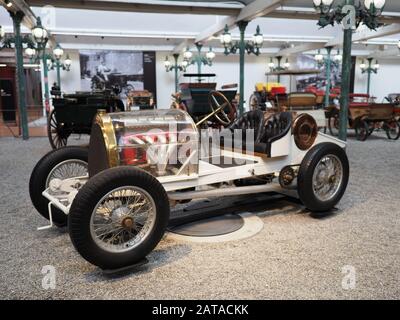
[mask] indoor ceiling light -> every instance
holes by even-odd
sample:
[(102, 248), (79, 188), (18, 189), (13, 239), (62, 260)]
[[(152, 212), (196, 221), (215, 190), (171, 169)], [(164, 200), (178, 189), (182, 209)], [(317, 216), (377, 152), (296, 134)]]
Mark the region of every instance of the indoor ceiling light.
[(261, 47), (264, 41), (264, 38), (262, 34), (261, 33), (260, 27), (258, 25), (256, 31), (256, 32), (253, 36), (253, 43), (254, 43), (256, 47)]
[(36, 43), (41, 44), (46, 43), (48, 39), (48, 34), (47, 30), (43, 28), (40, 17), (38, 17), (37, 20), (37, 24), (32, 30), (32, 34), (36, 42)]
[(284, 62), (284, 67), (287, 69), (291, 68), (290, 67), (290, 63), (288, 59), (287, 58), (285, 64)]
[(167, 70), (169, 70), (170, 66), (171, 68), (171, 63), (168, 58), (168, 56), (167, 56), (164, 62), (164, 65)]
[(222, 33), (220, 37), (220, 39), (221, 44), (225, 45), (223, 46), (229, 46), (232, 41), (232, 37), (229, 31), (229, 29), (227, 25), (226, 24), (223, 35)]
[(193, 54), (189, 49), (188, 47), (183, 54), (185, 60), (190, 60), (192, 58)]
[(29, 58), (33, 58), (35, 56), (36, 52), (37, 51), (33, 48), (29, 47), (25, 49), (25, 53)]
[(321, 53), (319, 49), (318, 52), (315, 56), (315, 60), (318, 62), (322, 62), (324, 59), (324, 57)]
[(364, 3), (365, 7), (369, 10), (371, 9), (371, 5), (374, 5), (374, 8), (381, 10), (384, 6), (386, 1), (384, 0), (365, 0)]
[(64, 63), (65, 63), (66, 68), (68, 69), (70, 68), (72, 64), (72, 59), (71, 61), (70, 57), (68, 53), (67, 56)]
[(270, 60), (269, 65), (268, 63), (269, 68), (273, 69), (275, 66), (274, 61), (273, 63), (273, 59), (271, 56)]
[(216, 55), (214, 51), (213, 53), (211, 46), (210, 49), (206, 54), (206, 58), (211, 61), (215, 58)]
[(342, 55), (341, 55), (339, 50), (338, 50), (336, 55), (334, 56), (334, 60), (337, 62), (341, 62), (343, 58)]
[(64, 51), (60, 46), (58, 43), (56, 47), (53, 51), (53, 53), (57, 60), (60, 60), (62, 57), (64, 53)]

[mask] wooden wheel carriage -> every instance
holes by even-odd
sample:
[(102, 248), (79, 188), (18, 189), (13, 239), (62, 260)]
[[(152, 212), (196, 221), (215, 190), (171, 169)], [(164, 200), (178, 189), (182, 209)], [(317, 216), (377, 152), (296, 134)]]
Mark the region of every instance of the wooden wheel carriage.
[[(370, 100), (369, 95), (361, 94), (350, 94), (349, 117), (349, 128), (355, 130), (356, 138), (360, 141), (364, 141), (376, 130), (383, 130), (386, 132), (388, 139), (395, 140), (399, 139), (400, 135), (400, 125), (396, 118), (396, 108), (394, 104), (390, 103), (376, 103)], [(330, 112), (328, 120), (328, 126), (330, 133), (334, 136), (338, 136), (339, 124), (339, 108), (333, 108)]]
[[(180, 92), (172, 95), (173, 100), (171, 107), (173, 109), (179, 109), (187, 112), (193, 119), (198, 127), (226, 127), (231, 124), (237, 115), (237, 84), (221, 86), (221, 90), (216, 90), (217, 84), (214, 82), (201, 83), (190, 82), (180, 84)], [(183, 76), (191, 78), (215, 77), (215, 74), (186, 74)]]
[(124, 104), (117, 96), (106, 90), (101, 92), (78, 92), (74, 94), (70, 94), (66, 95), (62, 98), (53, 98), (53, 104), (54, 108), (49, 114), (47, 127), (49, 142), (53, 149), (56, 149), (67, 145), (70, 134), (90, 134), (93, 120), (99, 109), (103, 109), (107, 112), (124, 111)]

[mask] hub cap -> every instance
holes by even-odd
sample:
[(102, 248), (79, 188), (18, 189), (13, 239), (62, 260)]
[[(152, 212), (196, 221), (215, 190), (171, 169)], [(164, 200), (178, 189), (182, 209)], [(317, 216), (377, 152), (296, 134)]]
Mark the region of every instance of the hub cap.
[(148, 237), (154, 227), (156, 214), (156, 206), (154, 201), (150, 195), (144, 190), (138, 187), (126, 186), (114, 190), (105, 195), (98, 203), (94, 209), (91, 217), (90, 226), (90, 231), (92, 238), (99, 247), (106, 251), (114, 253), (119, 253), (128, 251), (136, 247)]
[(313, 185), (313, 189), (314, 193), (318, 200), (325, 202), (330, 200), (334, 198), (340, 189), (343, 177), (343, 169), (342, 164), (338, 157), (334, 155), (326, 155), (320, 160), (315, 168), (312, 181)]

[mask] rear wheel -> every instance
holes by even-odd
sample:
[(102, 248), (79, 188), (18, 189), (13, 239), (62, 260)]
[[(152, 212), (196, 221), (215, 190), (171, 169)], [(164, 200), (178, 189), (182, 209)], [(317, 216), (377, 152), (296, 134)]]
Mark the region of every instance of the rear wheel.
[(366, 141), (371, 132), (370, 131), (369, 125), (367, 121), (363, 120), (357, 120), (355, 126), (355, 131), (357, 140), (362, 141)]
[[(42, 195), (42, 192), (48, 188), (52, 180), (57, 179), (63, 180), (64, 179), (88, 175), (88, 148), (73, 146), (75, 147), (65, 147), (52, 151), (45, 156), (38, 162), (33, 171), (30, 178), (29, 187), (30, 197), (33, 204), (37, 211), (45, 218), (49, 220), (48, 206), (49, 200)], [(67, 225), (67, 216), (60, 210), (52, 206), (52, 217), (55, 224), (61, 227)]]
[(57, 149), (66, 146), (70, 134), (63, 124), (58, 123), (57, 119), (56, 118), (56, 111), (53, 109), (50, 113), (48, 119), (48, 123), (47, 128), (49, 141), (51, 146), (53, 149)]
[(164, 188), (156, 178), (141, 169), (130, 167), (117, 167), (101, 172), (88, 181), (79, 192), (72, 205), (68, 216), (70, 236), (73, 244), (77, 250), (87, 261), (104, 269), (116, 269), (128, 266), (140, 261), (155, 248), (164, 234), (168, 223), (170, 210), (168, 198)]
[(393, 140), (398, 140), (400, 137), (400, 124), (398, 121), (394, 120), (385, 123), (385, 128), (388, 139)]
[(333, 114), (335, 115), (331, 115), (328, 119), (328, 128), (331, 135), (337, 137), (339, 134), (339, 114)]
[(308, 209), (315, 212), (321, 212), (330, 210), (340, 201), (347, 187), (349, 175), (349, 164), (347, 156), (344, 150), (336, 144), (330, 143), (321, 143), (312, 148), (306, 155), (303, 160), (300, 167), (298, 177), (298, 193), (301, 200)]

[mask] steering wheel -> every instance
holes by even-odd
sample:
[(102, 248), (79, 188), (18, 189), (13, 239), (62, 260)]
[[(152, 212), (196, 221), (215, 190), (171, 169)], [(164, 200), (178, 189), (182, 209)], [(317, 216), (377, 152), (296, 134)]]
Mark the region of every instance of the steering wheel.
[[(222, 125), (226, 126), (230, 124), (234, 116), (235, 111), (231, 104), (228, 100), (221, 92), (215, 91), (211, 91), (209, 94), (209, 103), (212, 110), (216, 118)], [(230, 112), (226, 115), (225, 110), (228, 106)], [(219, 102), (222, 101), (222, 104)]]

